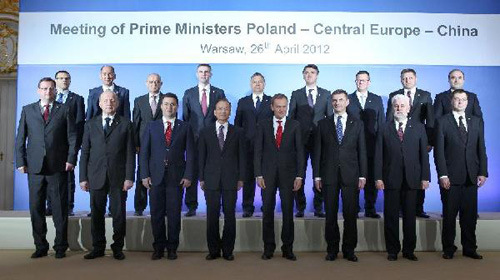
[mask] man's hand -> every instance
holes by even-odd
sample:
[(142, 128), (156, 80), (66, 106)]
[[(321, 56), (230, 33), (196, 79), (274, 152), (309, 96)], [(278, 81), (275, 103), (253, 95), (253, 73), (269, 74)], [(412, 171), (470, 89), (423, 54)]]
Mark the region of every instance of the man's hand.
[(243, 188), (244, 182), (242, 181), (238, 181), (237, 184), (237, 191), (241, 190), (242, 186)]
[(375, 185), (377, 190), (384, 190), (385, 188), (385, 186), (383, 180), (376, 180)]
[(204, 192), (205, 190), (205, 182), (204, 181), (200, 181), (199, 183), (200, 187)]
[(320, 180), (315, 180), (314, 182), (314, 186), (317, 191), (320, 192), (322, 191), (322, 181)]
[(266, 187), (265, 182), (263, 177), (258, 177), (257, 180), (257, 184), (261, 189), (265, 189)]
[(142, 179), (142, 184), (145, 188), (150, 189), (151, 187), (151, 178), (149, 177)]
[(424, 180), (422, 181), (421, 182), (421, 186), (422, 190), (425, 190), (429, 188), (429, 181)]
[(487, 177), (483, 176), (478, 176), (477, 178), (478, 184), (477, 182), (478, 186), (478, 187), (482, 187), (485, 183), (487, 179)]
[(66, 162), (65, 171), (73, 171), (75, 166), (73, 164)]
[(364, 178), (359, 178), (358, 187), (359, 191), (360, 190), (364, 189), (366, 183), (366, 179)]
[(132, 188), (133, 186), (133, 181), (129, 180), (125, 180), (123, 185), (123, 189), (121, 189), (125, 192)]
[(27, 166), (22, 166), (16, 169), (18, 170), (18, 171), (22, 173), (27, 173)]
[(447, 190), (450, 188), (450, 181), (448, 177), (443, 177), (439, 179), (439, 183), (441, 187)]
[(293, 187), (293, 191), (298, 191), (302, 186), (302, 178), (295, 178)]
[(183, 188), (187, 188), (191, 186), (191, 180), (184, 178), (180, 181), (180, 184)]
[(80, 182), (80, 187), (82, 191), (88, 192), (89, 190), (89, 188), (88, 181), (84, 181)]

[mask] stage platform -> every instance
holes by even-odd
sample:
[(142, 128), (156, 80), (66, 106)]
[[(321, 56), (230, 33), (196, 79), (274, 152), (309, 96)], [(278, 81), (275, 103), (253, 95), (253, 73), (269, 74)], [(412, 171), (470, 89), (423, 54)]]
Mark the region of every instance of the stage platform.
[[(34, 249), (29, 212), (25, 211), (0, 211), (0, 249)], [(295, 234), (294, 251), (326, 251), (326, 245), (324, 238), (324, 219), (314, 217), (310, 212), (303, 218), (295, 218)], [(237, 231), (235, 251), (259, 252), (263, 250), (261, 213), (257, 213), (251, 218), (242, 218), (240, 212), (237, 217)], [(205, 213), (198, 213), (198, 216), (186, 218), (183, 215), (179, 251), (207, 251), (206, 238), (206, 220)], [(136, 217), (130, 212), (127, 217), (127, 234), (125, 244), (126, 250), (133, 251), (152, 251), (152, 234), (150, 222), (150, 216)], [(385, 247), (383, 231), (383, 219), (364, 218), (361, 213), (358, 222), (358, 242), (357, 251), (385, 251)], [(477, 236), (479, 251), (500, 251), (500, 245), (500, 213), (481, 212), (477, 227)], [(417, 251), (441, 251), (441, 221), (440, 213), (430, 213), (431, 219), (417, 219)], [(90, 218), (86, 216), (86, 212), (77, 212), (75, 216), (69, 218), (68, 238), (70, 250), (91, 250)], [(279, 250), (280, 242), (281, 216), (277, 213), (275, 227), (277, 246)], [(48, 233), (47, 238), (52, 247), (54, 238), (54, 228), (50, 217), (47, 217)], [(108, 246), (112, 241), (112, 218), (106, 218), (106, 223)], [(456, 243), (460, 250), (460, 241), (459, 224), (457, 220), (457, 234)], [(339, 224), (341, 232), (343, 227), (341, 214), (339, 214)], [(222, 232), (223, 219), (220, 224)]]

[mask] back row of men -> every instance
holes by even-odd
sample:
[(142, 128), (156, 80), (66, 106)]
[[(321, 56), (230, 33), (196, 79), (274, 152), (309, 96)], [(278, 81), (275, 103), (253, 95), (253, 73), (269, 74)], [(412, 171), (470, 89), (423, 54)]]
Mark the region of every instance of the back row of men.
[[(17, 143), (17, 165), (20, 170), (29, 174), (30, 202), (37, 256), (46, 253), (44, 213), (46, 191), (51, 195), (56, 227), (56, 253), (66, 250), (63, 240), (67, 221), (67, 190), (63, 192), (60, 186), (74, 179), (54, 174), (59, 170), (72, 171), (76, 162), (76, 155), (81, 143), (80, 185), (83, 190), (91, 190), (91, 201), (94, 250), (85, 257), (94, 258), (103, 255), (105, 245), (103, 220), (107, 194), (110, 194), (110, 210), (114, 220), (115, 242), (112, 246), (115, 258), (122, 259), (126, 191), (133, 186), (135, 166), (135, 151), (139, 153), (138, 183), (135, 202), (136, 215), (142, 215), (149, 187), (165, 184), (166, 188), (152, 188), (150, 195), (158, 191), (156, 198), (177, 198), (173, 201), (151, 201), (155, 254), (161, 258), (166, 247), (173, 259), (178, 243), (179, 220), (175, 213), (169, 219), (169, 236), (168, 243), (165, 236), (164, 212), (179, 213), (183, 189), (187, 188), (186, 203), (189, 207), (188, 216), (195, 215), (198, 179), (207, 199), (207, 237), (209, 252), (207, 259), (215, 259), (221, 254), (231, 261), (235, 235), (234, 208), (237, 188), (244, 188), (243, 217), (252, 217), (255, 182), (263, 189), (263, 217), (264, 259), (271, 258), (275, 249), (273, 226), (276, 189), (280, 190), (283, 214), (283, 257), (295, 259), (292, 249), (293, 239), (293, 196), (297, 205), (297, 217), (303, 216), (305, 207), (304, 185), (306, 162), (311, 157), (313, 169), (315, 216), (324, 217), (323, 204), (326, 210), (327, 260), (334, 260), (339, 250), (339, 235), (336, 217), (339, 193), (342, 193), (345, 224), (342, 250), (346, 259), (355, 261), (356, 223), (359, 190), (365, 188), (365, 217), (379, 218), (374, 207), (377, 189), (385, 189), (385, 230), (389, 259), (393, 261), (400, 249), (397, 224), (400, 203), (402, 208), (405, 237), (402, 256), (415, 261), (415, 216), (428, 217), (423, 210), (423, 197), (430, 178), (427, 152), (436, 144), (436, 163), (442, 189), (450, 190), (450, 182), (461, 186), (482, 185), (486, 179), (486, 157), (480, 107), (474, 94), (463, 91), (463, 73), (459, 70), (450, 71), (449, 78), (451, 89), (438, 95), (433, 109), (430, 93), (416, 88), (416, 72), (405, 68), (401, 73), (402, 89), (390, 94), (385, 126), (382, 98), (368, 91), (370, 80), (368, 71), (359, 71), (356, 76), (357, 91), (350, 95), (341, 89), (332, 93), (316, 86), (319, 71), (316, 65), (305, 65), (303, 73), (306, 86), (293, 92), (289, 104), (286, 96), (278, 94), (272, 98), (264, 94), (265, 81), (262, 74), (256, 72), (251, 78), (252, 94), (239, 100), (234, 127), (228, 123), (231, 107), (222, 90), (210, 85), (211, 69), (206, 63), (197, 67), (198, 86), (187, 90), (183, 98), (183, 123), (177, 120), (177, 95), (160, 93), (162, 83), (159, 74), (149, 74), (147, 81), (149, 93), (136, 99), (134, 107), (134, 126), (129, 122), (128, 91), (114, 84), (115, 75), (112, 66), (102, 66), (101, 76), (104, 86), (90, 90), (85, 129), (83, 129), (83, 99), (68, 91), (70, 78), (66, 71), (56, 72), (57, 102), (51, 99), (51, 79), (42, 79), (38, 85), (41, 101), (24, 107), (21, 115)], [(462, 117), (455, 124), (466, 153), (451, 154), (447, 137), (441, 137), (448, 126), (434, 128), (436, 116), (458, 111)], [(69, 125), (55, 127), (61, 131), (60, 142), (47, 140), (48, 127), (60, 106), (66, 112), (59, 120)], [(444, 205), (444, 221), (453, 224), (459, 207)], [(221, 196), (226, 220), (223, 239), (219, 238), (218, 225)], [(475, 237), (464, 241), (464, 253), (476, 258)], [(46, 151), (57, 146), (56, 153), (69, 147), (66, 163), (58, 166), (60, 156)], [(453, 256), (453, 242), (448, 235), (444, 253)], [(453, 205), (462, 200), (463, 192), (459, 190), (451, 199)], [(468, 211), (477, 213), (477, 197), (475, 204), (467, 201)], [(476, 223), (475, 219), (465, 220), (471, 227), (462, 229), (469, 232)], [(454, 181), (456, 175), (466, 175), (467, 181)], [(464, 167), (450, 168), (452, 162), (464, 163)], [(29, 121), (44, 121), (39, 127)], [(447, 159), (448, 155), (465, 158)], [(121, 190), (111, 187), (116, 185), (124, 186)], [(442, 194), (443, 203), (449, 196)], [(169, 184), (183, 188), (168, 188)], [(174, 148), (178, 138), (180, 147)], [(288, 110), (288, 120), (283, 120)], [(27, 149), (24, 144), (29, 137)]]

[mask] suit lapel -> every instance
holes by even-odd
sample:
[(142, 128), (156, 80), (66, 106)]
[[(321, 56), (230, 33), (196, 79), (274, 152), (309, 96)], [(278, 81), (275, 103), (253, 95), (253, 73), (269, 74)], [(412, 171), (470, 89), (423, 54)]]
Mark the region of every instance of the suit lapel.
[(62, 105), (63, 104), (54, 101), (53, 104), (52, 108), (49, 114), (48, 121), (47, 119), (46, 125), (49, 125), (51, 121), (54, 117)]
[[(391, 135), (399, 142), (401, 142), (399, 138), (398, 133), (396, 127), (396, 121), (394, 120), (388, 123), (389, 127), (390, 125), (389, 130)], [(407, 120), (407, 124), (408, 126), (408, 122)], [(404, 140), (404, 137), (403, 138)]]
[(75, 95), (73, 92), (69, 92), (65, 102), (64, 104), (70, 104), (72, 101)]
[(334, 139), (335, 143), (339, 144), (338, 141), (338, 136), (336, 130), (335, 118), (333, 114), (331, 117), (329, 117), (331, 125), (329, 126), (331, 130), (331, 133)]
[(156, 111), (152, 116), (154, 120), (155, 119), (161, 114), (161, 104), (159, 102), (160, 101), (162, 96), (164, 95), (160, 92), (159, 95), (158, 102), (157, 106)]
[[(356, 93), (355, 91), (352, 95), (351, 102), (353, 105), (357, 107), (361, 110), (363, 110), (363, 109)], [(365, 105), (366, 107), (366, 103), (365, 101)]]
[(111, 123), (108, 133), (105, 135), (107, 139), (110, 135), (111, 135), (113, 131), (120, 123), (120, 116), (117, 114), (115, 114), (115, 116), (112, 123)]
[(40, 123), (45, 125), (45, 123), (43, 119), (42, 110), (41, 112), (40, 102), (35, 102), (37, 103), (33, 103), (32, 107), (33, 113), (36, 117), (37, 119)]
[(344, 132), (343, 135), (342, 143), (345, 143), (346, 139), (349, 138), (350, 133), (351, 135), (351, 131), (353, 128), (354, 122), (351, 116), (348, 116), (346, 122), (346, 127)]
[(176, 139), (176, 137), (178, 133), (180, 121), (177, 119), (176, 119), (173, 125), (172, 129), (172, 133), (171, 138), (170, 145), (171, 147)]

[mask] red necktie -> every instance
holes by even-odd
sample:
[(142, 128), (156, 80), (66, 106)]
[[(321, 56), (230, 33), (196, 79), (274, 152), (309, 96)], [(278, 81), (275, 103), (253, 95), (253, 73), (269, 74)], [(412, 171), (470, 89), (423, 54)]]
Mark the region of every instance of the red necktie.
[(399, 127), (397, 133), (399, 138), (402, 143), (404, 138), (403, 126), (403, 122), (399, 122)]
[(203, 115), (206, 116), (207, 114), (208, 108), (207, 104), (207, 100), (206, 89), (202, 89), (202, 93), (201, 106)]
[(46, 105), (44, 105), (44, 109), (45, 107), (43, 114), (43, 118), (46, 123), (49, 117), (49, 109), (50, 105), (48, 104)]
[(276, 145), (279, 150), (281, 144), (283, 131), (282, 121), (280, 120), (278, 120), (278, 126), (276, 136)]
[(170, 146), (171, 142), (172, 131), (171, 122), (169, 121), (167, 121), (167, 129), (165, 131), (165, 137), (166, 145), (169, 146)]

